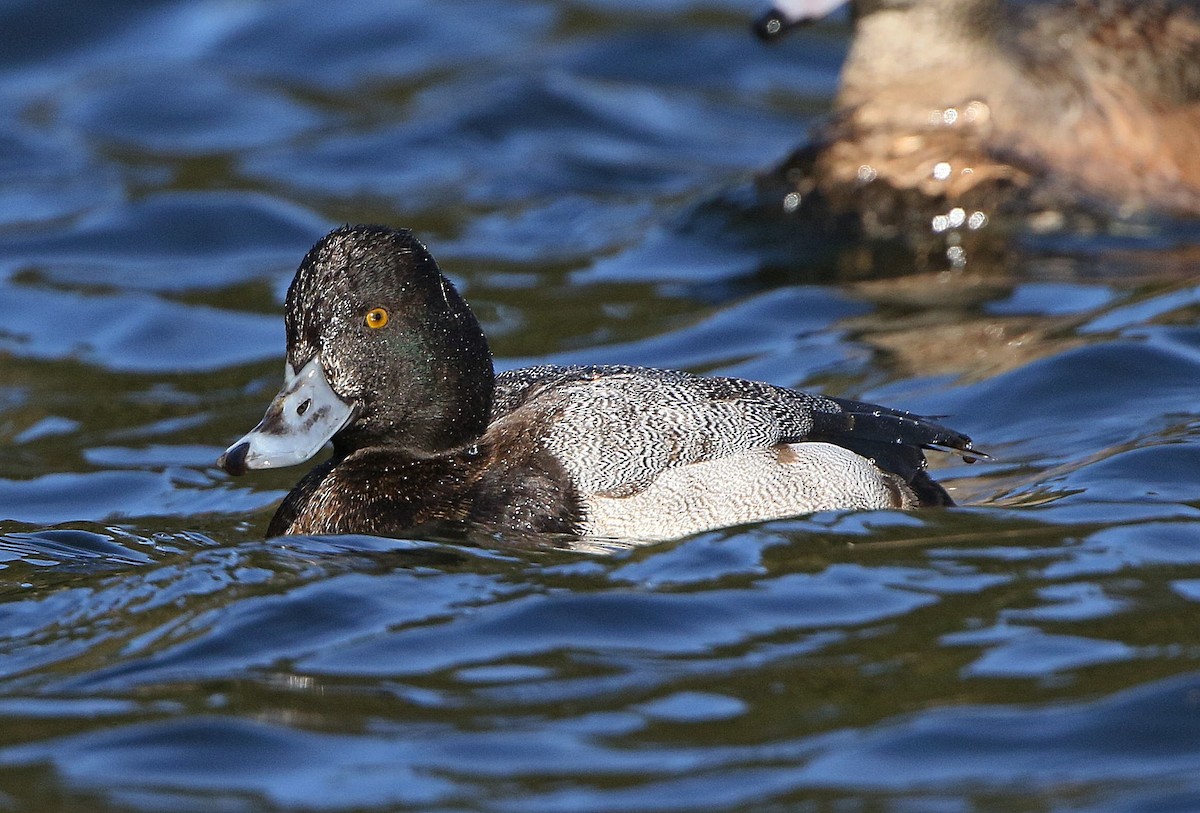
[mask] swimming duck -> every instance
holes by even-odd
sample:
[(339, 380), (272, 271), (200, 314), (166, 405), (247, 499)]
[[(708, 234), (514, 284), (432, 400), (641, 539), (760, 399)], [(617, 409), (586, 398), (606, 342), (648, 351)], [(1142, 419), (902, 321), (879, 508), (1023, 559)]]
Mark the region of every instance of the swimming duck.
[(977, 457), (967, 436), (906, 412), (744, 380), (628, 366), (539, 366), (494, 374), (490, 350), (478, 321), (426, 248), (408, 231), (376, 226), (345, 226), (326, 235), (305, 255), (286, 296), (287, 359), (284, 385), (254, 429), (227, 449), (217, 464), (230, 474), (297, 464), (312, 458), (332, 439), (333, 455), (302, 478), (275, 513), (267, 535), (330, 533), (406, 534), (420, 528), (455, 527), (511, 535), (561, 534), (643, 540), (674, 538), (713, 528), (828, 509), (904, 508), (952, 504), (947, 492), (926, 473), (923, 449), (942, 448)]
[[(1200, 16), (1194, 0), (1056, 0), (1042, 3), (1011, 0), (850, 0), (854, 36), (842, 71), (833, 120), (810, 149), (798, 152), (786, 165), (794, 192), (826, 198), (835, 209), (849, 207), (844, 198), (882, 187), (962, 206), (1002, 212), (1007, 208), (1049, 211), (1088, 206), (1100, 214), (1126, 216), (1148, 212), (1200, 217)], [(847, 0), (780, 0), (756, 26), (769, 39), (830, 12)], [(901, 200), (883, 216), (898, 219), (912, 202)]]

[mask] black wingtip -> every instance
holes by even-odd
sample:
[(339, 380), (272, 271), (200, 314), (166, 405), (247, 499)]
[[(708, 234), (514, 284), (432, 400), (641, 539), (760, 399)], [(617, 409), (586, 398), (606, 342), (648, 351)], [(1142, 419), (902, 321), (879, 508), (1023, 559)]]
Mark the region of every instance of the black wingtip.
[(844, 443), (847, 438), (894, 447), (909, 447), (957, 454), (967, 463), (992, 459), (991, 455), (974, 447), (972, 439), (967, 435), (946, 427), (930, 417), (853, 400), (832, 398), (844, 411), (833, 413), (815, 413), (814, 418), (814, 433), (839, 438)]
[[(924, 441), (915, 441), (923, 449), (935, 450), (958, 455), (964, 462), (969, 464), (984, 460), (993, 460), (992, 455), (974, 447), (972, 439), (966, 435), (955, 431), (933, 421), (931, 416), (912, 416), (918, 423), (920, 428), (930, 433)], [(915, 442), (902, 439), (896, 442)]]
[(229, 474), (238, 477), (247, 471), (246, 460), (250, 447), (248, 442), (243, 442), (223, 453), (217, 460), (217, 465)]
[[(965, 463), (970, 464), (983, 460), (993, 460), (992, 456), (984, 451), (975, 448), (970, 437), (930, 422), (927, 426), (935, 428), (936, 434), (927, 441), (916, 443), (923, 449), (940, 451), (958, 455)], [(898, 440), (902, 444), (905, 440)]]
[(972, 447), (969, 441), (964, 448), (952, 448), (947, 450), (959, 455), (964, 462), (968, 464), (972, 464), (982, 460), (995, 460), (992, 456), (987, 453)]

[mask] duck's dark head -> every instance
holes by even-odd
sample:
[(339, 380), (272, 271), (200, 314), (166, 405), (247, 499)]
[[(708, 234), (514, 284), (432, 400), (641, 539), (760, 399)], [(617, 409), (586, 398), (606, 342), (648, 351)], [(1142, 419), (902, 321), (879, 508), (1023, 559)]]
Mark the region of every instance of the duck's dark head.
[(314, 246), (301, 263), (286, 298), (287, 367), (284, 386), (257, 427), (227, 450), (217, 463), (234, 475), (247, 469), (292, 465), (312, 457), (331, 438), (340, 454), (370, 446), (388, 446), (415, 457), (435, 455), (468, 443), (486, 430), (494, 382), (490, 351), (477, 320), (424, 246), (410, 232), (378, 226), (348, 226), (333, 231)]

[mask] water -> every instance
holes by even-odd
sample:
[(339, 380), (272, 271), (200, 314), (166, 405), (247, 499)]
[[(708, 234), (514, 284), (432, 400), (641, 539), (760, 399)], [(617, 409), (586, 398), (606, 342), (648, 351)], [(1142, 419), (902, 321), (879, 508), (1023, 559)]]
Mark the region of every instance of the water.
[[(223, 1), (42, 3), (0, 9), (0, 601), (0, 808), (12, 810), (833, 811), (1190, 811), (1200, 808), (1200, 430), (1194, 403), (1200, 364), (1196, 232), (1180, 223), (1003, 239), (956, 270), (875, 247), (803, 243), (742, 206), (755, 175), (785, 157), (830, 102), (846, 30), (834, 22), (767, 50), (747, 34), (754, 7), (681, 0), (655, 2), (277, 3)], [(828, 514), (723, 531), (639, 549), (525, 551), (363, 537), (261, 540), (273, 507), (297, 470), (230, 480), (212, 466), (218, 452), (257, 421), (282, 372), (281, 297), (301, 255), (329, 227), (350, 220), (413, 226), (473, 302), (503, 367), (543, 360), (638, 363), (742, 375), (944, 415), (996, 457), (972, 467), (942, 456), (932, 462), (964, 507), (947, 512)]]

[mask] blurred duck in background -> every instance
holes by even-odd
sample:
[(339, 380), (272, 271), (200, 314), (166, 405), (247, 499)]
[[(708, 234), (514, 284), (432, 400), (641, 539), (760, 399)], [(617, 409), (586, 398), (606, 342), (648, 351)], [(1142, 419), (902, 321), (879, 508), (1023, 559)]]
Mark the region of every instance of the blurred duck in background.
[[(997, 215), (1022, 215), (1025, 222), (1049, 228), (1072, 224), (1071, 213), (1093, 218), (1197, 217), (1200, 206), (1200, 3), (1171, 0), (1065, 0), (1051, 3), (996, 0), (854, 0), (849, 3), (854, 36), (842, 72), (832, 120), (772, 177), (771, 195), (783, 195), (785, 211), (850, 225), (869, 236), (890, 236), (901, 230), (976, 229)], [(834, 0), (782, 0), (756, 24), (759, 34), (768, 40), (824, 16), (845, 3)]]

